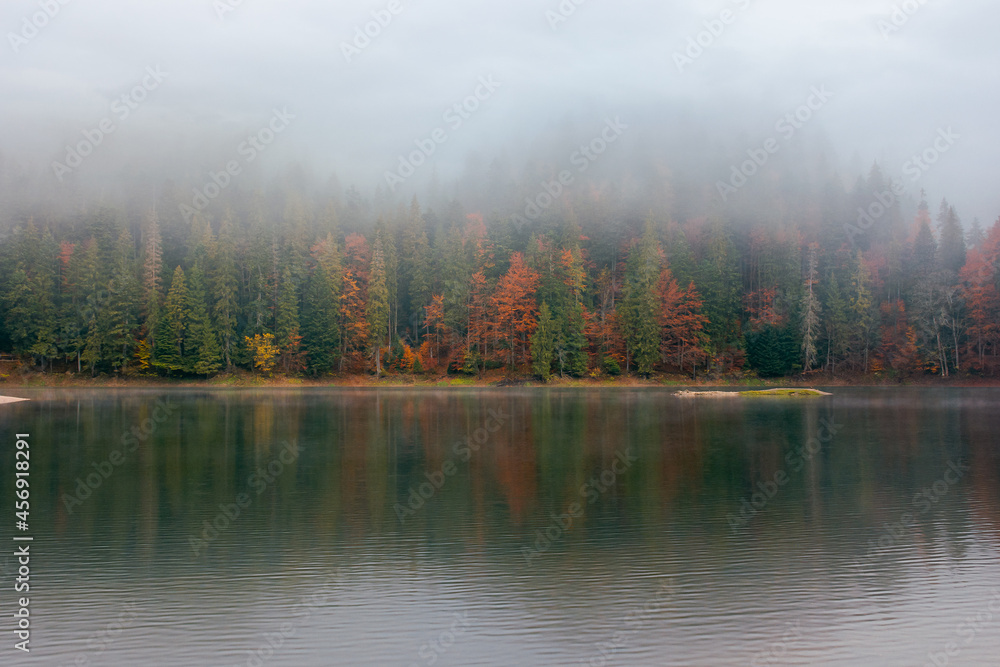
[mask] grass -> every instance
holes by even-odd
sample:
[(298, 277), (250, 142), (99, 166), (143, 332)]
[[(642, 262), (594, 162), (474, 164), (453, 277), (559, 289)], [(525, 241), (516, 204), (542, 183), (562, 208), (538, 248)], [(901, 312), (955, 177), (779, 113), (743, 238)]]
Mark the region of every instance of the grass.
[(775, 388), (775, 389), (751, 391), (743, 391), (739, 392), (740, 396), (749, 397), (813, 397), (830, 395), (827, 393), (813, 389), (803, 388)]

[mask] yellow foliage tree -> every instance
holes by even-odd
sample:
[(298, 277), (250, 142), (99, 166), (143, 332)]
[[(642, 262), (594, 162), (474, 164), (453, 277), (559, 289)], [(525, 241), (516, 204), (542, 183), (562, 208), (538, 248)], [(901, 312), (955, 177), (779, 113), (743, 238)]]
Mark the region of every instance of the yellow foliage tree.
[(253, 338), (245, 337), (246, 342), (253, 358), (253, 368), (263, 373), (270, 373), (273, 369), (280, 351), (274, 342), (274, 335), (270, 333), (266, 333), (262, 335), (257, 333)]

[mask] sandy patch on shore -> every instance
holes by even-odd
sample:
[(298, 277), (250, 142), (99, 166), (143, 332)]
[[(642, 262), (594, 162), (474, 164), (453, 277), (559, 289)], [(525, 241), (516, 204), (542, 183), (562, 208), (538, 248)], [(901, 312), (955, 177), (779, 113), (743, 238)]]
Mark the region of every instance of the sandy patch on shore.
[(736, 391), (688, 391), (684, 391), (676, 392), (675, 396), (682, 397), (699, 397), (726, 398), (739, 397), (740, 393)]

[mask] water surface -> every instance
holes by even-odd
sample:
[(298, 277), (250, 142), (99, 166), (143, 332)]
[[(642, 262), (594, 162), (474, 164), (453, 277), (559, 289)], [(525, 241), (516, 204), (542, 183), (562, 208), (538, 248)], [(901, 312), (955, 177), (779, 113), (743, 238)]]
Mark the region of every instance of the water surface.
[[(30, 431), (32, 445), (32, 654), (26, 660), (4, 642), (3, 665), (220, 665), (923, 665), (953, 642), (950, 665), (999, 665), (1000, 649), (1000, 391), (989, 389), (836, 388), (832, 397), (816, 399), (678, 399), (665, 389), (594, 390), (479, 389), (243, 391), (91, 390), (19, 392), (33, 401), (0, 407), (1, 497), (13, 499), (13, 433)], [(8, 592), (13, 561), (0, 556)], [(0, 537), (10, 543), (9, 519)]]

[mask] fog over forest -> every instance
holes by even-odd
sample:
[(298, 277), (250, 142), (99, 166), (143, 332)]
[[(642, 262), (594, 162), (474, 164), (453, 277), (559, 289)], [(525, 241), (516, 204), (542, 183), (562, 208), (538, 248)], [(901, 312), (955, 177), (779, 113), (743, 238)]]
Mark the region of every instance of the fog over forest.
[[(0, 224), (5, 291), (0, 348), (49, 367), (58, 362), (94, 372), (126, 372), (145, 353), (144, 371), (207, 374), (253, 363), (249, 340), (273, 334), (285, 371), (363, 370), (368, 356), (381, 373), (383, 344), (397, 360), (426, 341), (428, 308), (440, 296), (448, 369), (532, 366), (532, 340), (546, 304), (557, 330), (552, 371), (565, 372), (575, 349), (574, 375), (614, 368), (686, 372), (747, 368), (773, 374), (843, 368), (907, 373), (992, 372), (998, 349), (993, 294), (981, 291), (996, 281), (1000, 204), (995, 154), (998, 48), (991, 33), (1000, 12), (994, 2), (729, 0), (711, 3), (574, 0), (494, 3), (189, 0), (138, 6), (122, 1), (16, 0), (0, 14), (6, 44), (0, 63)], [(156, 328), (178, 268), (204, 292), (181, 318), (204, 319), (203, 342), (185, 344), (178, 319), (172, 359), (156, 364)], [(522, 260), (527, 298), (517, 331), (494, 321), (480, 332), (470, 318), (481, 273), (484, 304), (493, 304)], [(387, 321), (373, 315), (371, 283), (379, 256), (385, 262)], [(680, 336), (662, 316), (685, 297), (698, 325)], [(646, 342), (620, 305), (647, 309), (659, 328)], [(116, 311), (98, 293), (128, 276), (137, 286)], [(317, 266), (330, 302), (318, 325), (315, 298)], [(345, 280), (358, 279), (357, 312), (345, 313)], [(232, 313), (220, 315), (219, 299), (233, 293)], [(43, 292), (53, 312), (32, 312)], [(202, 343), (211, 359), (195, 370)], [(318, 332), (332, 326), (337, 336), (317, 341)]]

